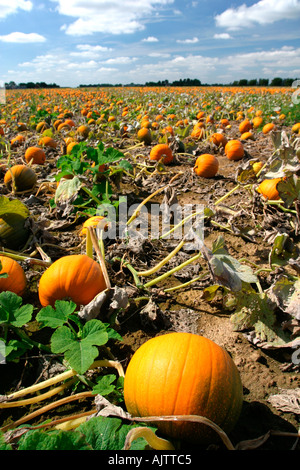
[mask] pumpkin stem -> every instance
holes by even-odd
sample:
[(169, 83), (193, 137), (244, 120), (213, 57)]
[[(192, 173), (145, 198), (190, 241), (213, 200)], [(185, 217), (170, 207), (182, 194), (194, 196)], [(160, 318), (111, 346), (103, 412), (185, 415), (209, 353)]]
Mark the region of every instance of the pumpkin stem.
[(140, 272), (137, 272), (137, 275), (140, 276), (145, 277), (149, 276), (153, 274), (160, 269), (174, 256), (178, 253), (185, 243), (185, 239), (183, 239), (170, 254), (166, 257), (154, 267), (148, 270)]
[(163, 281), (164, 280), (168, 277), (181, 269), (182, 269), (193, 262), (197, 260), (201, 257), (201, 252), (198, 253), (198, 254), (186, 261), (182, 263), (176, 267), (172, 269), (160, 276), (152, 280), (145, 284), (144, 285), (145, 288), (151, 287), (159, 282)]

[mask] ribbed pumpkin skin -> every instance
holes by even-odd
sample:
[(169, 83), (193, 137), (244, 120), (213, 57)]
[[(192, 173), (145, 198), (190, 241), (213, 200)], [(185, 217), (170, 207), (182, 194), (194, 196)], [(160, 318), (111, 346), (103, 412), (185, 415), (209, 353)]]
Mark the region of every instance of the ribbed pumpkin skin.
[(32, 146), (33, 147), (28, 147), (25, 153), (25, 159), (27, 163), (33, 162), (31, 163), (35, 164), (42, 165), (45, 163), (46, 157), (45, 151), (38, 147)]
[(216, 156), (209, 154), (201, 154), (197, 159), (195, 164), (194, 171), (197, 175), (205, 178), (209, 178), (213, 177), (217, 174), (219, 167), (219, 162)]
[[(242, 384), (238, 370), (228, 353), (214, 342), (204, 337), (189, 333), (169, 333), (149, 340), (145, 343), (135, 352), (130, 361), (125, 374), (124, 389), (124, 398), (128, 412), (133, 416), (185, 415), (190, 414), (204, 416), (216, 423), (226, 432), (230, 432), (236, 424), (240, 414), (243, 399)], [(216, 433), (206, 426), (201, 424), (162, 422), (154, 422), (163, 435), (204, 444), (218, 439)]]
[(39, 284), (39, 296), (40, 302), (43, 307), (49, 305), (54, 306), (56, 300), (71, 299), (78, 305), (86, 305), (99, 293), (104, 290), (106, 286), (102, 271), (98, 263), (86, 255), (68, 255), (57, 260), (42, 274)]
[(25, 165), (19, 164), (21, 165), (14, 165), (5, 173), (4, 180), (5, 185), (10, 189), (12, 188), (13, 184), (13, 178), (14, 180), (14, 184), (17, 191), (24, 191), (32, 189), (36, 185), (37, 179), (36, 174), (33, 169), (28, 167)]
[(22, 296), (26, 288), (27, 281), (25, 273), (21, 265), (16, 261), (6, 256), (0, 256), (0, 260), (2, 267), (0, 271), (1, 275), (3, 273), (9, 274), (7, 278), (0, 278), (0, 292), (9, 291), (14, 293), (20, 296)]

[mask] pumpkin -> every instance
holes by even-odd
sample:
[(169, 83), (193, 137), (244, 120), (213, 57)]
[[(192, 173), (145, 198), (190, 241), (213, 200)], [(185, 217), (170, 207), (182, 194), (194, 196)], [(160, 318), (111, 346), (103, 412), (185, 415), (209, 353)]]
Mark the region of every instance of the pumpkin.
[(300, 128), (300, 123), (297, 123), (293, 125), (291, 130), (292, 130), (293, 133), (297, 133), (298, 132), (299, 134)]
[(197, 159), (194, 167), (194, 171), (197, 175), (202, 177), (209, 178), (213, 177), (217, 174), (219, 167), (219, 161), (217, 157), (213, 155), (209, 154), (201, 154)]
[(164, 164), (168, 164), (172, 162), (174, 157), (173, 156), (172, 149), (166, 144), (157, 144), (151, 149), (150, 154), (150, 160), (160, 161), (161, 159)]
[(12, 188), (16, 191), (24, 191), (32, 189), (36, 185), (37, 177), (35, 171), (31, 168), (25, 165), (19, 164), (20, 165), (15, 165), (10, 168), (5, 174), (4, 178), (4, 182), (8, 189), (12, 190)]
[(44, 164), (46, 159), (46, 155), (43, 149), (33, 146), (29, 146), (31, 147), (28, 147), (25, 153), (25, 159), (27, 163), (42, 165)]
[(263, 134), (267, 134), (273, 130), (275, 130), (275, 124), (273, 123), (269, 123), (265, 124), (265, 125), (262, 130)]
[(241, 136), (241, 140), (254, 140), (254, 136), (252, 132), (249, 131), (244, 133)]
[(266, 179), (261, 182), (257, 189), (258, 192), (263, 195), (264, 198), (268, 200), (276, 200), (280, 199), (279, 193), (277, 189), (277, 185), (279, 181), (282, 181), (282, 178), (275, 178), (271, 179)]
[(261, 116), (257, 116), (253, 118), (252, 121), (253, 128), (256, 129), (262, 125), (263, 123), (263, 118)]
[(86, 125), (82, 125), (77, 128), (77, 133), (80, 137), (84, 138), (84, 139), (88, 137), (90, 130), (88, 126)]
[(9, 277), (3, 278), (0, 277), (0, 292), (7, 291), (13, 292), (19, 296), (23, 295), (25, 291), (27, 282), (25, 273), (22, 267), (18, 262), (11, 258), (7, 256), (0, 256), (0, 261), (2, 268), (0, 271), (0, 274), (6, 273)]
[(0, 244), (6, 248), (13, 250), (17, 250), (23, 247), (27, 241), (29, 237), (29, 228), (25, 224), (26, 218), (16, 213), (8, 213), (3, 215), (0, 219)]
[(248, 132), (252, 129), (252, 125), (251, 123), (248, 119), (246, 119), (242, 121), (239, 126), (239, 130), (241, 134), (245, 134), (243, 133)]
[(242, 159), (244, 155), (244, 148), (242, 143), (238, 140), (232, 139), (234, 140), (229, 140), (225, 147), (225, 153), (228, 159), (231, 160), (236, 161)]
[(217, 146), (218, 147), (223, 146), (221, 147), (225, 147), (228, 141), (224, 134), (220, 133), (213, 133), (210, 138), (210, 142), (211, 142)]
[(145, 127), (142, 127), (142, 128), (138, 130), (137, 135), (138, 140), (141, 142), (143, 142), (148, 145), (151, 144), (152, 140), (152, 136), (150, 131), (149, 128)]
[(57, 142), (52, 138), (48, 136), (44, 136), (39, 140), (38, 144), (41, 146), (49, 147), (55, 149), (57, 148)]
[(18, 135), (11, 139), (11, 147), (14, 148), (19, 146), (24, 143), (25, 143), (25, 136), (21, 134), (18, 134)]
[(257, 161), (259, 162), (254, 162), (252, 166), (254, 173), (256, 174), (260, 171), (264, 164), (262, 163), (264, 162)]
[[(213, 341), (200, 335), (182, 332), (175, 332), (155, 337), (147, 341), (138, 348), (132, 357), (125, 372), (124, 387), (124, 398), (127, 411), (134, 417), (174, 415), (196, 415), (208, 418), (228, 433), (234, 428), (240, 415), (243, 399), (242, 383), (237, 367), (227, 352)], [(209, 427), (198, 423), (158, 421), (154, 423), (162, 434), (170, 437), (202, 443), (215, 440), (216, 435)]]
[(85, 305), (92, 301), (95, 296), (106, 289), (106, 283), (100, 265), (90, 257), (84, 254), (77, 255), (68, 255), (58, 259), (50, 266), (46, 270), (41, 277), (38, 289), (40, 302), (43, 307), (49, 305), (54, 306), (56, 300), (70, 299), (78, 305)]
[(39, 122), (36, 126), (36, 131), (41, 133), (45, 131), (45, 130), (49, 128), (49, 126), (47, 122), (43, 121), (41, 122)]

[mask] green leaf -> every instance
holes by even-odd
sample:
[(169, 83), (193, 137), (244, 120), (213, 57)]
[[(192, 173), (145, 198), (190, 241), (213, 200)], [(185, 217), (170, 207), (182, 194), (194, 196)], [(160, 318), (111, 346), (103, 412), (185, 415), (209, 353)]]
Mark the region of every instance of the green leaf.
[(93, 387), (93, 393), (95, 394), (99, 394), (103, 396), (109, 395), (111, 393), (115, 390), (115, 385), (113, 385), (114, 380), (115, 382), (116, 376), (113, 374), (110, 374), (102, 376), (97, 380), (97, 384)]
[(286, 207), (290, 207), (294, 201), (295, 200), (300, 200), (300, 180), (298, 176), (296, 175), (291, 175), (291, 176), (281, 181), (277, 184), (277, 189), (281, 198), (284, 202)]
[(269, 254), (269, 262), (271, 267), (283, 266), (287, 264), (291, 258), (297, 258), (299, 253), (299, 249), (294, 244), (289, 235), (285, 233), (281, 233), (276, 236), (274, 240), (272, 248)]
[(268, 297), (267, 293), (260, 294), (251, 289), (244, 290), (235, 295), (236, 305), (236, 309), (231, 318), (235, 331), (249, 330), (254, 329), (257, 338), (262, 342), (272, 343), (274, 345), (281, 345), (286, 343), (289, 341), (289, 337), (276, 322), (275, 305)]
[(81, 338), (78, 338), (67, 326), (63, 326), (57, 329), (53, 334), (51, 338), (51, 351), (56, 354), (64, 353), (66, 359), (71, 367), (79, 373), (84, 373), (91, 366), (98, 354), (97, 346), (105, 345), (108, 340), (108, 336), (105, 325), (99, 320), (95, 319), (89, 321), (84, 325)]
[(21, 305), (23, 299), (14, 293), (7, 291), (0, 293), (0, 323), (7, 323), (15, 327), (19, 328), (23, 326), (31, 320), (33, 311), (33, 306), (29, 304), (25, 305)]
[(3, 217), (4, 215), (11, 214), (17, 214), (25, 218), (29, 217), (30, 214), (28, 208), (21, 201), (17, 199), (12, 199), (11, 201), (8, 197), (2, 196), (0, 196), (0, 217)]
[(39, 313), (37, 314), (36, 319), (41, 325), (43, 327), (57, 328), (65, 324), (76, 309), (76, 303), (72, 302), (58, 300), (55, 303), (55, 308), (49, 305), (41, 309)]
[[(130, 425), (122, 424), (122, 419), (98, 416), (100, 417), (94, 417), (82, 424), (77, 428), (78, 432), (84, 435), (87, 443), (91, 446), (93, 450), (122, 450), (124, 446), (126, 437), (130, 430), (136, 427), (136, 425)], [(132, 443), (131, 450), (144, 450), (148, 443), (142, 438), (141, 438)]]
[(86, 442), (84, 437), (78, 431), (74, 430), (71, 432), (56, 430), (44, 431), (46, 430), (33, 430), (27, 432), (22, 436), (19, 441), (18, 450), (80, 450), (91, 450), (91, 448)]

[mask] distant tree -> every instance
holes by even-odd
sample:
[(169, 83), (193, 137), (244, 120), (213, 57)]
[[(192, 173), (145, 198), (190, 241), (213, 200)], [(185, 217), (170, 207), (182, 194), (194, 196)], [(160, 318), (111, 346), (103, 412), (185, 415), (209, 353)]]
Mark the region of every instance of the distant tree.
[(278, 77), (275, 77), (271, 82), (270, 86), (281, 86), (283, 85), (283, 81), (282, 78)]
[(251, 86), (257, 86), (257, 79), (252, 79), (248, 81), (248, 85)]
[(258, 80), (258, 85), (261, 86), (268, 86), (269, 82), (269, 79), (264, 79), (262, 78)]
[(246, 79), (240, 79), (238, 83), (240, 87), (241, 86), (247, 86), (248, 84), (248, 80)]

